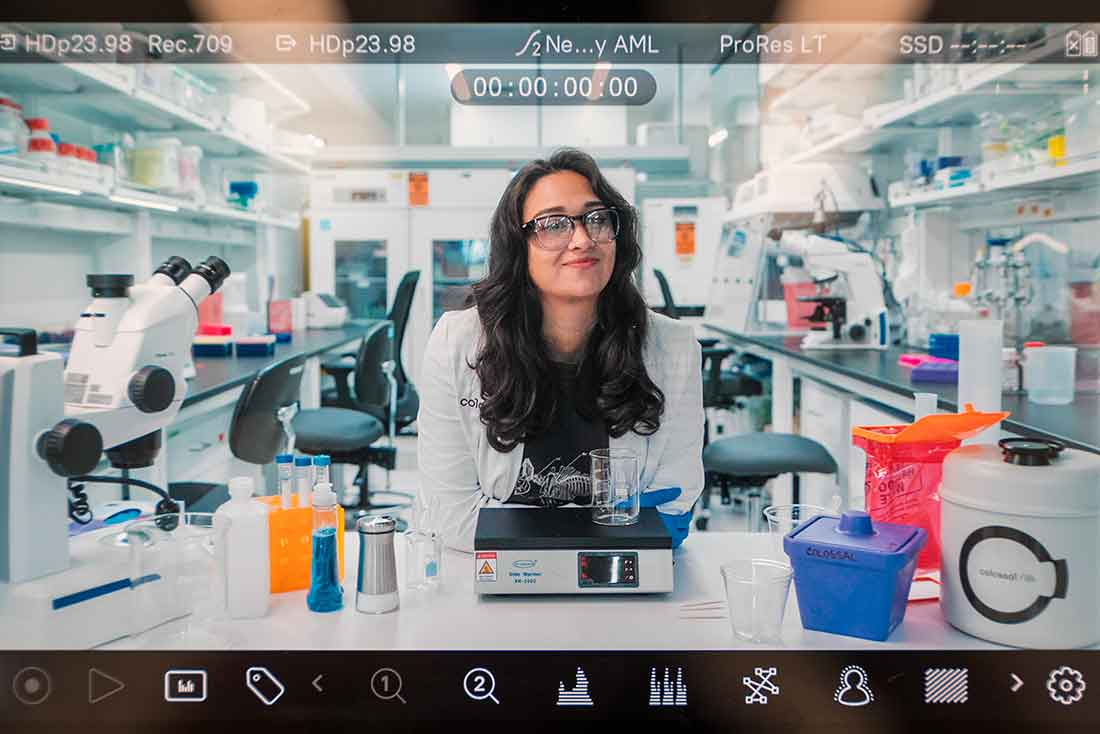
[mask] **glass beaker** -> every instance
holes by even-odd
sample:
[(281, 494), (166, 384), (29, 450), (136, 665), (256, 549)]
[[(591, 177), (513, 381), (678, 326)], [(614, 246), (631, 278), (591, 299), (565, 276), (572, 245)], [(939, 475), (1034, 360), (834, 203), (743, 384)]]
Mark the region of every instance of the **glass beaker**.
[(590, 452), (590, 473), (592, 489), (591, 515), (593, 522), (603, 525), (614, 526), (630, 525), (638, 521), (640, 510), (640, 494), (638, 460), (637, 453), (630, 449), (595, 449)]
[(440, 587), (442, 568), (443, 546), (441, 537), (431, 530), (411, 529), (403, 533), (405, 544), (405, 566), (406, 588), (413, 591), (434, 591)]
[(773, 543), (773, 550), (777, 558), (784, 558), (783, 538), (804, 522), (818, 515), (829, 514), (829, 510), (820, 506), (809, 504), (790, 504), (786, 505), (775, 505), (767, 507), (763, 511), (768, 523)]
[(773, 560), (755, 558), (728, 562), (721, 567), (732, 630), (737, 637), (754, 643), (774, 643), (780, 641), (783, 621), (793, 572), (790, 566)]
[[(207, 513), (173, 513), (137, 520), (127, 525), (125, 530), (130, 562), (130, 581), (132, 593), (130, 635), (139, 639), (141, 646), (197, 649), (228, 648), (229, 640), (216, 626), (226, 619), (226, 597), (225, 548), (231, 518)], [(182, 624), (165, 624), (183, 618)]]
[(1027, 391), (1029, 402), (1046, 405), (1062, 405), (1072, 403), (1074, 398), (1076, 375), (1075, 375), (1077, 347), (1059, 346), (1028, 347), (1024, 351), (1024, 387)]

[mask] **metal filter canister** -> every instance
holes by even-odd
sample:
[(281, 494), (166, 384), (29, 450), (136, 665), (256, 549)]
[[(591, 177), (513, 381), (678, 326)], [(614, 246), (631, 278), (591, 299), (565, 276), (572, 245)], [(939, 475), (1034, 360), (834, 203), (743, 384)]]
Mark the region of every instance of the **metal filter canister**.
[(364, 517), (356, 523), (360, 544), (357, 583), (356, 610), (363, 613), (378, 614), (389, 612), (398, 608), (399, 600), (394, 539), (396, 524), (390, 517)]

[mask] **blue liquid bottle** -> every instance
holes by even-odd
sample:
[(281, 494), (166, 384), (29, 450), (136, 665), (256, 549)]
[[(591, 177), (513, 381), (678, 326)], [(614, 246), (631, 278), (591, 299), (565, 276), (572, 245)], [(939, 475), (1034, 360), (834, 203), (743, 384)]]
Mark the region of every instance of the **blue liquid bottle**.
[(343, 608), (343, 593), (339, 578), (338, 529), (337, 499), (330, 483), (318, 484), (312, 495), (312, 548), (311, 583), (307, 598), (308, 609), (315, 612), (332, 612)]

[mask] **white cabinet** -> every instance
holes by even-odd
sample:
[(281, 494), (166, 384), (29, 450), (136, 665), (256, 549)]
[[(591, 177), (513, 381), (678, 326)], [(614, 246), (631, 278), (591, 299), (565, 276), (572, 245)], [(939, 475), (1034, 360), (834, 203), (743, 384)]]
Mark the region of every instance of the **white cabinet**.
[(840, 494), (843, 501), (846, 493), (842, 488), (847, 487), (848, 446), (850, 442), (848, 429), (848, 394), (807, 378), (802, 378), (801, 397), (800, 434), (816, 441), (826, 448), (836, 461), (838, 469), (836, 476), (808, 473), (800, 475), (800, 502), (829, 507), (834, 494)]

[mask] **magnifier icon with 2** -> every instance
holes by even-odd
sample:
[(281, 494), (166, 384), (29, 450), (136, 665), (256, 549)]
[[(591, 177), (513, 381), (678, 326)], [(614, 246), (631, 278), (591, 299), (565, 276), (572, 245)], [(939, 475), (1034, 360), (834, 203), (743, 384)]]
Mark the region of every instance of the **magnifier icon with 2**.
[(496, 681), (492, 673), (484, 668), (474, 668), (469, 671), (464, 678), (463, 685), (466, 695), (473, 700), (479, 701), (488, 699), (499, 705), (500, 701), (494, 696)]
[(376, 671), (371, 678), (371, 690), (376, 697), (384, 701), (396, 699), (403, 704), (408, 704), (401, 694), (403, 683), (401, 676), (391, 668), (383, 668)]

